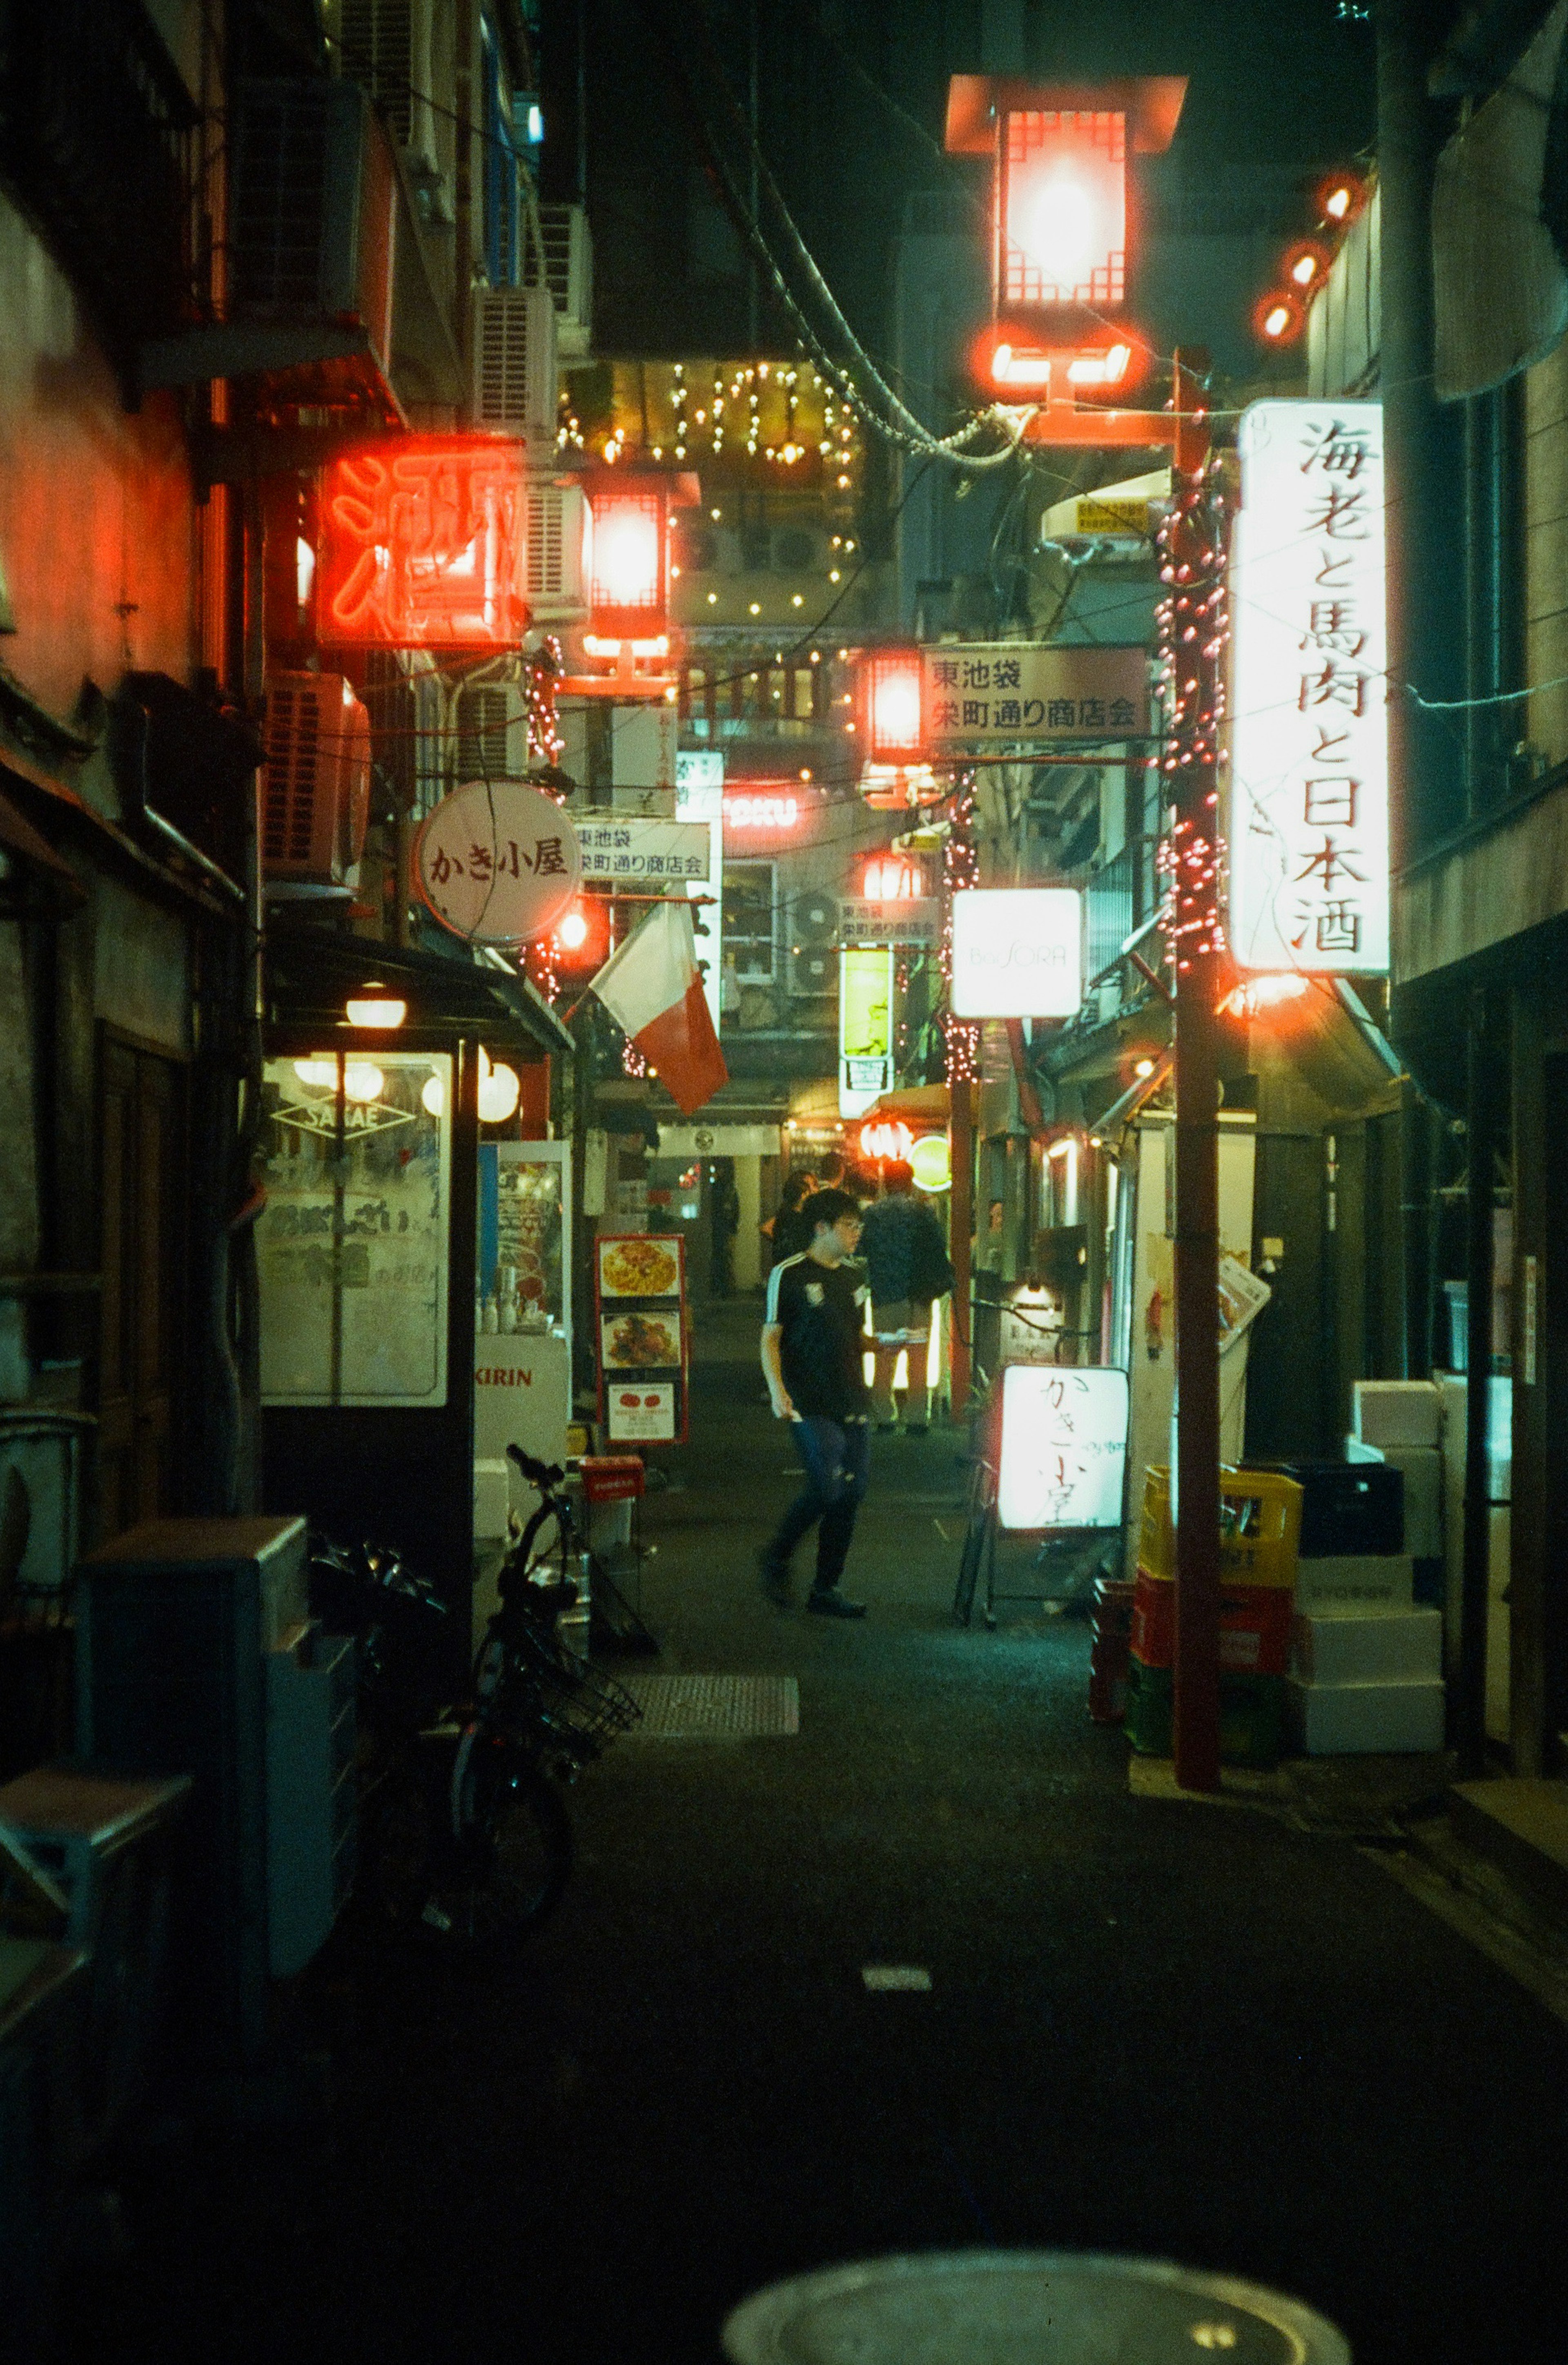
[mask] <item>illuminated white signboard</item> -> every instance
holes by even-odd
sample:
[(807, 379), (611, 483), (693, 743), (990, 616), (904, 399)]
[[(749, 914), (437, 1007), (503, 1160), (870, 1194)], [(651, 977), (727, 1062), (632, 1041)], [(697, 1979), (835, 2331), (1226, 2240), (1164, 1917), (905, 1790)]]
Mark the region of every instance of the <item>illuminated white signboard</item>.
[(893, 1045), (894, 953), (891, 947), (847, 947), (841, 949), (839, 1005), (840, 1057), (839, 1104), (842, 1117), (861, 1116), (894, 1082)]
[(1036, 1530), (1050, 1528), (1114, 1528), (1121, 1525), (1128, 1416), (1128, 1373), (1116, 1367), (1055, 1368), (1014, 1363), (1002, 1371), (1002, 1436), (998, 1485), (998, 1522), (1003, 1530)]
[(1230, 598), (1234, 659), (1231, 697), (1230, 946), (1242, 970), (1386, 973), (1389, 964), (1389, 880), (1383, 421), (1380, 403), (1268, 400), (1249, 408), (1239, 426), (1242, 506), (1234, 534)]
[(957, 1017), (1064, 1017), (1076, 1014), (1082, 1000), (1081, 895), (1075, 889), (962, 889), (952, 896), (952, 1012)]

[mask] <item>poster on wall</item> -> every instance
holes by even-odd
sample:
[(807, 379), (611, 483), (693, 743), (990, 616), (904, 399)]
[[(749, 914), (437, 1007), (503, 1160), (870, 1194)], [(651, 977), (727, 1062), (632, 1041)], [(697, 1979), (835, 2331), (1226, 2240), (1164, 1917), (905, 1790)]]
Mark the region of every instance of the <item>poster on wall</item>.
[(617, 1233), (599, 1236), (595, 1253), (596, 1325), (601, 1418), (610, 1442), (684, 1442), (687, 1434), (688, 1329), (685, 1298), (684, 1239), (678, 1235)]

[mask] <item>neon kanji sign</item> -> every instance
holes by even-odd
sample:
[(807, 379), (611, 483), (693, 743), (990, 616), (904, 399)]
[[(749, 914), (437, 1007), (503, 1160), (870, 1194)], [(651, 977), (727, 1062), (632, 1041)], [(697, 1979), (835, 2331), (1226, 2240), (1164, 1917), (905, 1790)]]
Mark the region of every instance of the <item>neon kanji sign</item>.
[(527, 625), (525, 480), (520, 445), (502, 439), (465, 436), (408, 438), (342, 457), (324, 471), (320, 507), (319, 598), (320, 636), (325, 643), (389, 646), (513, 646)]

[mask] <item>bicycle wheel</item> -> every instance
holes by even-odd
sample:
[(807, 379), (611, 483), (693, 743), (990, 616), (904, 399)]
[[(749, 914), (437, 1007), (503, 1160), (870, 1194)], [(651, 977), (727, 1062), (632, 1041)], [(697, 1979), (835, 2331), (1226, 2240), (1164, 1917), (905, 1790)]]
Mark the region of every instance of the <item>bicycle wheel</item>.
[(452, 1793), (455, 1810), (452, 1855), (424, 1911), (423, 1921), (460, 1945), (477, 1945), (522, 1934), (541, 1925), (560, 1901), (573, 1867), (574, 1836), (569, 1816), (556, 1788), (522, 1749), (472, 1726), (460, 1744)]

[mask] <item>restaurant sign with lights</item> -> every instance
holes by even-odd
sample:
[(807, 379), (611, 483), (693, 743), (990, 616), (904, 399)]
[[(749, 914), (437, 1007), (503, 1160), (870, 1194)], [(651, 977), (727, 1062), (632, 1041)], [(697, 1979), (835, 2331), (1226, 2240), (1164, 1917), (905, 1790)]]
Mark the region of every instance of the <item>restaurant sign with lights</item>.
[(1233, 534), (1231, 603), (1233, 624), (1229, 938), (1241, 970), (1385, 974), (1389, 965), (1389, 849), (1383, 406), (1278, 399), (1252, 405), (1240, 422), (1241, 506)]
[(815, 802), (807, 794), (790, 791), (724, 794), (722, 805), (724, 833), (781, 834), (795, 829)]
[(317, 580), (321, 642), (338, 646), (514, 648), (530, 618), (525, 592), (527, 507), (522, 446), (506, 439), (410, 436), (338, 458), (323, 471)]
[(922, 735), (931, 754), (946, 749), (1125, 739), (1145, 735), (1149, 727), (1147, 650), (1143, 646), (1040, 645), (1004, 644), (931, 645), (922, 651)]
[(441, 801), (422, 825), (416, 842), (413, 866), (420, 894), (438, 922), (470, 944), (513, 945), (532, 941), (552, 930), (577, 895), (582, 870), (581, 852), (573, 822), (554, 801), (525, 781), (502, 779), (468, 782)]

